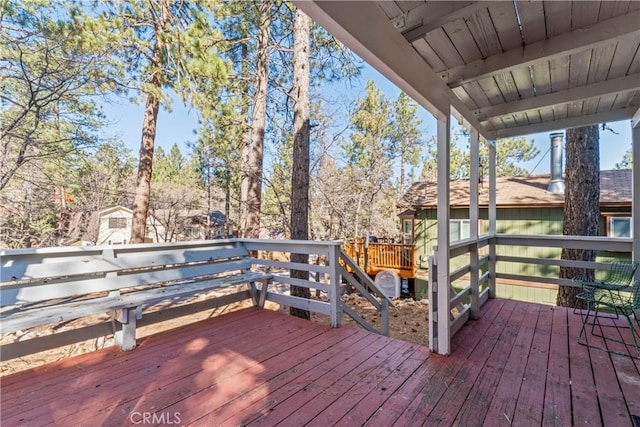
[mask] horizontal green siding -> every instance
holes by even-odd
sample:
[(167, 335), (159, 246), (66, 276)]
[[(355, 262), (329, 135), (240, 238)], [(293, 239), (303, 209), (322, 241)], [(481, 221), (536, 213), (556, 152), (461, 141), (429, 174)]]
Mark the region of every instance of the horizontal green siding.
[[(544, 207), (540, 208), (497, 208), (497, 232), (503, 234), (536, 235), (562, 235), (563, 209), (558, 207)], [(436, 209), (418, 210), (416, 214), (415, 237), (416, 251), (418, 258), (418, 269), (428, 270), (428, 257), (432, 255), (432, 247), (437, 244), (437, 230)], [(498, 297), (550, 304), (554, 304), (557, 291), (553, 289), (528, 287), (508, 284), (497, 284), (496, 293)], [(519, 275), (551, 277), (558, 277), (560, 268), (556, 266), (544, 266), (521, 263), (499, 262), (496, 267), (498, 272)], [(520, 246), (498, 246), (496, 250), (498, 255), (536, 258), (559, 259), (561, 255), (561, 249)], [(415, 286), (416, 298), (421, 299), (428, 298), (428, 281), (424, 279), (416, 279)], [(597, 260), (606, 262), (631, 258), (629, 253), (607, 253), (598, 253)], [(450, 271), (453, 271), (469, 263), (468, 254), (450, 260)], [(479, 229), (481, 234), (488, 233), (488, 209), (481, 209)], [(469, 219), (468, 209), (451, 209), (451, 219)], [(601, 219), (600, 235), (605, 235), (604, 219)], [(487, 253), (488, 248), (483, 248), (482, 256)], [(608, 212), (615, 212), (615, 209), (607, 209)]]

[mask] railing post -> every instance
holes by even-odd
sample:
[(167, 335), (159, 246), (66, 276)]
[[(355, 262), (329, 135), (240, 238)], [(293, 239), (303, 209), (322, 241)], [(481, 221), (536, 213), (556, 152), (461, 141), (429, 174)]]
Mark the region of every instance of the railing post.
[(489, 258), (488, 262), (489, 274), (489, 298), (495, 298), (496, 294), (496, 244), (497, 222), (497, 209), (496, 186), (497, 182), (496, 173), (496, 152), (495, 141), (491, 141), (489, 148), (489, 206), (488, 210), (490, 242), (489, 243)]
[(382, 301), (381, 321), (382, 325), (381, 330), (383, 336), (389, 336), (390, 333), (389, 328), (389, 301), (385, 298), (383, 296)]
[(433, 255), (429, 257), (429, 306), (428, 304), (429, 312), (429, 344), (430, 350), (437, 353), (438, 351), (438, 301), (437, 297), (438, 293), (437, 272), (437, 265), (436, 261), (437, 251), (437, 246), (433, 246)]
[(341, 298), (341, 279), (339, 259), (340, 253), (340, 243), (331, 243), (329, 246), (329, 264), (331, 273), (331, 277), (329, 295), (329, 300), (331, 312), (330, 316), (331, 326), (334, 327), (339, 327), (341, 322), (342, 312), (341, 301), (340, 296)]
[(470, 315), (472, 319), (476, 319), (480, 317), (479, 291), (479, 250), (478, 246), (479, 230), (479, 182), (480, 178), (479, 173), (479, 133), (477, 129), (472, 128), (470, 142), (470, 195), (469, 208), (470, 230), (470, 239), (474, 242), (470, 249), (470, 287), (471, 291), (470, 298)]

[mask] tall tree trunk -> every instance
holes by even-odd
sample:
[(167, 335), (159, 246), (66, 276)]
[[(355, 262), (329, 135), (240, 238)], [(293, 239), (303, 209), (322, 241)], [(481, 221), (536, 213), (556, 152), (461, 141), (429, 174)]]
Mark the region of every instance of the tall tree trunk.
[[(294, 115), (294, 137), (292, 175), (291, 206), (291, 239), (308, 240), (309, 212), (309, 186), (310, 178), (309, 174), (310, 128), (310, 109), (309, 90), (310, 82), (309, 59), (310, 19), (301, 10), (296, 9), (294, 21), (293, 36), (294, 40), (293, 55), (293, 93), (295, 98)], [(291, 286), (291, 295), (310, 299), (310, 288)], [(290, 314), (306, 319), (310, 319), (310, 311), (290, 307)], [(309, 280), (309, 272), (305, 270), (291, 270), (291, 277), (305, 280)], [(292, 262), (308, 264), (308, 254), (292, 254)]]
[[(151, 60), (152, 68), (157, 71), (152, 73), (150, 81), (152, 87), (158, 91), (148, 91), (144, 115), (140, 150), (133, 209), (132, 229), (130, 243), (144, 243), (147, 219), (150, 199), (154, 146), (156, 134), (157, 117), (159, 112), (160, 100), (158, 93), (161, 87), (160, 75), (161, 61), (161, 55), (164, 48), (161, 38), (156, 36)], [(164, 2), (161, 7), (160, 27), (164, 28), (168, 20), (168, 5)]]
[(251, 143), (251, 134), (249, 124), (249, 87), (248, 82), (249, 78), (247, 60), (248, 62), (248, 48), (246, 42), (242, 42), (241, 47), (241, 76), (243, 80), (241, 84), (242, 92), (242, 96), (245, 101), (241, 105), (241, 115), (243, 122), (245, 135), (241, 152), (241, 172), (239, 226), (240, 237), (247, 237), (246, 231), (247, 229), (247, 206), (250, 181), (249, 158), (249, 151)]
[[(599, 206), (600, 183), (599, 176), (599, 133), (598, 124), (579, 128), (567, 129), (566, 153), (565, 198), (563, 229), (563, 235), (598, 236), (600, 211)], [(567, 286), (560, 286), (556, 303), (560, 306), (570, 307), (574, 306), (579, 288)], [(563, 249), (561, 259), (595, 261), (596, 252), (592, 250), (578, 249)], [(560, 268), (560, 278), (572, 279), (578, 276), (584, 276), (593, 279), (594, 271), (580, 268)]]
[(246, 224), (243, 236), (250, 238), (258, 238), (260, 229), (261, 197), (263, 169), (263, 150), (266, 119), (266, 112), (268, 81), (269, 57), (269, 45), (271, 18), (271, 1), (265, 1), (259, 5), (261, 21), (259, 28), (257, 51), (257, 65), (255, 90), (251, 128), (251, 142), (249, 147), (247, 192), (244, 215)]

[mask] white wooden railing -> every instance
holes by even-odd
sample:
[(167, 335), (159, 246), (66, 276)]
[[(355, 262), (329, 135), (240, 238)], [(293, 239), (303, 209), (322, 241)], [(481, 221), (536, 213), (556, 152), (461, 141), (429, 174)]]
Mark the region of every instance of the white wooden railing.
[[(331, 325), (339, 327), (344, 312), (368, 330), (388, 335), (389, 301), (377, 287), (340, 248), (342, 241), (300, 241), (232, 239), (227, 240), (109, 246), (68, 247), (33, 249), (0, 250), (0, 288), (3, 297), (10, 297), (21, 288), (35, 285), (28, 280), (29, 264), (40, 270), (39, 283), (54, 286), (66, 286), (65, 275), (75, 273), (57, 271), (56, 267), (61, 261), (70, 266), (79, 254), (93, 262), (104, 267), (99, 274), (83, 272), (99, 280), (120, 281), (117, 271), (120, 267), (115, 253), (144, 257), (148, 251), (151, 258), (153, 253), (177, 250), (199, 250), (222, 245), (244, 246), (251, 254), (252, 270), (270, 270), (274, 277), (263, 298), (269, 301), (329, 316)], [(18, 331), (14, 341), (2, 345), (2, 356), (4, 360), (93, 339), (106, 337), (114, 335), (113, 322), (107, 319), (98, 320), (90, 325), (73, 327), (53, 334), (48, 334), (24, 341), (27, 331)], [(241, 287), (211, 298), (199, 299), (188, 304), (175, 304), (171, 301), (151, 307), (149, 312), (145, 312), (138, 321), (137, 327), (144, 326), (254, 298), (252, 290)], [(379, 311), (382, 321), (380, 331), (364, 320), (341, 299), (343, 282), (349, 282)], [(294, 296), (289, 292), (292, 285), (309, 288), (326, 294), (327, 298), (317, 299), (307, 299)], [(306, 254), (328, 260), (325, 265), (296, 263), (289, 261), (292, 253)], [(158, 259), (158, 267), (153, 267), (152, 272), (157, 282), (163, 282), (163, 273), (173, 271), (171, 265), (163, 265)], [(292, 270), (310, 271), (310, 280), (293, 279), (288, 273)], [(16, 308), (6, 304), (0, 313), (0, 319)], [(344, 265), (349, 265), (353, 272), (346, 273)], [(78, 266), (80, 270), (88, 268), (81, 261)], [(110, 274), (108, 265), (114, 265)], [(112, 288), (118, 288), (117, 283), (113, 283)]]
[[(512, 263), (542, 266), (569, 267), (590, 270), (605, 271), (610, 268), (611, 262), (561, 260), (559, 254), (557, 258), (510, 255), (500, 255), (506, 252), (500, 247), (534, 247), (559, 249), (566, 248), (595, 250), (600, 256), (609, 252), (619, 255), (621, 253), (628, 254), (632, 252), (633, 239), (625, 239), (602, 237), (547, 235), (512, 235), (498, 234), (494, 237), (488, 236), (481, 237), (476, 241), (463, 240), (450, 245), (449, 261), (467, 257), (463, 265), (450, 273), (448, 286), (449, 306), (445, 308), (450, 312), (447, 339), (452, 338), (469, 319), (478, 317), (480, 308), (488, 298), (495, 296), (495, 284), (497, 279), (507, 279), (570, 286), (578, 286), (573, 280), (545, 275), (536, 275), (517, 273), (503, 273), (498, 266), (504, 263)], [(434, 246), (434, 253), (429, 260), (430, 300), (430, 320), (437, 319), (438, 310), (436, 294), (444, 288), (437, 283), (437, 254), (438, 248)], [(432, 320), (430, 324), (430, 347), (437, 351), (439, 329), (437, 324)]]

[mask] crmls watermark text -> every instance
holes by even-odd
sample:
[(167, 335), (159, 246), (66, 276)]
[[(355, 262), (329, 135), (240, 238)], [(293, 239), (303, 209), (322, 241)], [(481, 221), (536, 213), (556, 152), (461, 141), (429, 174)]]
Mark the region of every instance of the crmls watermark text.
[(150, 412), (132, 412), (129, 417), (131, 423), (136, 425), (153, 424), (172, 424), (179, 425), (181, 422), (180, 412), (162, 412), (158, 413)]

